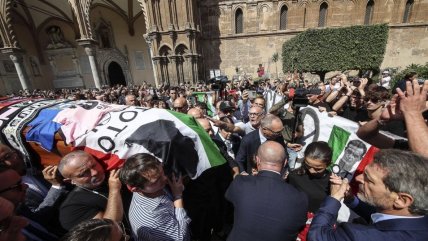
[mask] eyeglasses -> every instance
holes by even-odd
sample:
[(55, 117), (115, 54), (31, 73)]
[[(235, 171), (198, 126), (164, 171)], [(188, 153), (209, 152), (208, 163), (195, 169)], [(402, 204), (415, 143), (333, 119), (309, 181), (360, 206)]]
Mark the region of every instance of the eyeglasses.
[(24, 190), (22, 180), (18, 180), (20, 181), (14, 185), (11, 186), (5, 189), (1, 190), (0, 189), (0, 194), (11, 190), (17, 189), (18, 191), (22, 191)]
[(284, 130), (284, 128), (279, 131), (276, 131), (276, 132), (267, 127), (263, 127), (263, 129), (265, 129), (271, 132), (272, 134), (276, 136), (280, 136), (281, 135), (283, 130)]
[(248, 113), (249, 116), (259, 116), (263, 113), (250, 113), (252, 112)]

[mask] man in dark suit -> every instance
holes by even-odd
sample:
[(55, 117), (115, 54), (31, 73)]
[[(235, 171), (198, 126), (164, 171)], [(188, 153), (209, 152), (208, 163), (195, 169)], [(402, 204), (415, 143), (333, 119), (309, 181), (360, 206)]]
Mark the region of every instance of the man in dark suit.
[[(424, 241), (428, 239), (428, 193), (427, 189), (428, 177), (428, 159), (420, 155), (393, 149), (386, 149), (378, 152), (374, 157), (373, 162), (366, 167), (364, 173), (356, 177), (359, 187), (358, 199), (348, 194), (349, 186), (347, 179), (343, 179), (332, 177), (331, 196), (327, 197), (312, 222), (308, 237), (309, 241), (339, 240), (344, 241), (381, 241), (385, 240), (404, 241)], [(371, 216), (371, 225), (366, 226), (348, 223), (343, 223), (334, 228), (341, 201), (346, 195), (345, 201), (349, 207), (358, 212), (363, 217), (367, 218)], [(372, 206), (376, 209), (367, 208), (367, 204)]]
[(255, 241), (285, 241), (296, 240), (297, 235), (305, 224), (308, 207), (308, 201), (306, 195), (282, 180), (281, 174), (286, 158), (285, 150), (283, 146), (273, 141), (267, 141), (259, 147), (256, 158), (258, 174), (254, 176), (244, 175), (238, 175), (231, 184), (228, 189), (225, 196), (234, 206), (234, 224), (231, 232), (227, 240), (232, 241), (236, 240)]
[[(220, 126), (218, 131), (214, 138), (224, 143), (225, 144), (228, 155), (232, 157), (234, 159), (239, 149), (240, 144), (241, 140), (239, 136), (235, 135), (231, 132), (228, 131), (227, 128), (222, 128), (224, 127)], [(227, 116), (225, 116), (219, 119), (222, 121), (230, 124), (234, 124), (231, 118)]]
[(282, 137), (282, 132), (284, 128), (281, 119), (271, 114), (264, 117), (261, 121), (261, 124), (258, 130), (254, 130), (254, 131), (248, 134), (242, 139), (240, 147), (235, 159), (239, 166), (240, 172), (242, 174), (252, 174), (253, 168), (255, 167), (254, 160), (255, 155), (257, 150), (261, 144), (268, 140), (272, 140), (277, 142), (285, 148), (285, 143)]

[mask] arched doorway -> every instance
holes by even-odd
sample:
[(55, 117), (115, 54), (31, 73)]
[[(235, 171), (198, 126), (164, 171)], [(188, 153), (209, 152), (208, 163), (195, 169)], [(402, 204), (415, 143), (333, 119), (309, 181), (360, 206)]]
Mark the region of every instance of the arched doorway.
[(110, 63), (108, 67), (108, 73), (110, 86), (112, 86), (117, 85), (117, 84), (126, 86), (127, 85), (123, 71), (120, 65), (114, 61)]

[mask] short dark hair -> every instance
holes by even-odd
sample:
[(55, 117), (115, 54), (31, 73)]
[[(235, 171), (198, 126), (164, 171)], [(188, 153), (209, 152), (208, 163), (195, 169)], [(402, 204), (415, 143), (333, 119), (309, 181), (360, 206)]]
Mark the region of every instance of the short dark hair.
[(395, 192), (407, 193), (412, 196), (413, 202), (409, 209), (409, 213), (416, 215), (428, 215), (428, 158), (418, 154), (411, 152), (393, 149), (380, 150), (374, 157), (372, 164), (377, 164), (388, 173), (383, 177), (383, 182), (388, 190)]
[(197, 101), (195, 105), (195, 107), (199, 107), (201, 109), (207, 110), (208, 109), (207, 104), (203, 102)]
[(361, 159), (367, 151), (367, 148), (365, 144), (360, 140), (356, 139), (354, 140), (349, 141), (346, 147), (345, 148), (345, 149), (352, 145), (353, 146), (357, 147), (358, 149), (362, 149), (363, 151), (360, 157)]
[(145, 185), (149, 180), (142, 175), (144, 173), (151, 170), (157, 170), (161, 164), (156, 158), (150, 154), (144, 153), (138, 153), (128, 158), (125, 162), (119, 174), (119, 179), (124, 183), (131, 186), (140, 188), (144, 188)]
[[(224, 116), (220, 118), (220, 121), (233, 124), (233, 120), (229, 117), (228, 116)], [(222, 130), (223, 130), (227, 129), (227, 126), (220, 126), (219, 129)]]
[(383, 102), (389, 100), (390, 98), (389, 90), (384, 87), (380, 86), (376, 86), (371, 90), (367, 91), (365, 98), (367, 100), (375, 100)]
[(85, 241), (89, 240), (94, 241), (106, 241), (110, 240), (111, 234), (112, 228), (113, 230), (114, 221), (107, 219), (91, 219), (83, 221), (74, 227), (66, 234), (61, 238), (61, 241)]
[(406, 80), (408, 80), (414, 76), (418, 74), (414, 71), (412, 71), (408, 73), (404, 76), (405, 81)]

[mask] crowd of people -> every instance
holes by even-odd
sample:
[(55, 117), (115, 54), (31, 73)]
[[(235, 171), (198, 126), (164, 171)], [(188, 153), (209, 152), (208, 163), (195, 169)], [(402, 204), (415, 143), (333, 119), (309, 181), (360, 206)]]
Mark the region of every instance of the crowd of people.
[[(103, 163), (84, 151), (74, 151), (64, 156), (58, 164), (45, 167), (39, 174), (27, 173), (22, 154), (6, 145), (0, 145), (0, 240), (78, 241), (89, 240), (117, 241), (128, 240), (314, 240), (426, 240), (428, 236), (428, 147), (427, 104), (428, 80), (421, 84), (415, 73), (408, 74), (397, 86), (390, 86), (391, 79), (385, 71), (381, 82), (375, 83), (369, 78), (350, 77), (345, 74), (335, 75), (326, 82), (306, 82), (300, 74), (291, 74), (282, 79), (252, 81), (251, 79), (221, 83), (154, 87), (150, 85), (105, 87), (101, 89), (81, 89), (50, 91), (40, 90), (19, 92), (19, 96), (79, 100), (98, 100), (115, 104), (166, 109), (193, 116), (214, 142), (226, 163), (206, 170), (195, 180), (176, 174), (166, 174), (161, 162), (151, 154), (140, 153), (129, 157), (121, 168), (107, 172)], [(362, 173), (355, 177), (357, 189), (351, 188), (353, 178), (331, 170), (333, 151), (327, 142), (320, 141), (308, 142), (302, 159), (297, 157), (304, 144), (301, 140), (306, 126), (298, 109), (307, 105), (311, 106), (333, 118), (339, 116), (358, 123), (357, 137), (380, 149)], [(358, 215), (344, 222), (338, 222), (338, 210), (344, 204)], [(366, 148), (355, 144), (349, 151), (366, 153)]]

